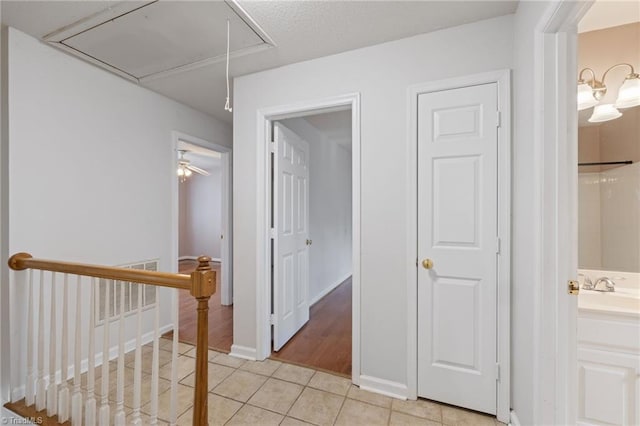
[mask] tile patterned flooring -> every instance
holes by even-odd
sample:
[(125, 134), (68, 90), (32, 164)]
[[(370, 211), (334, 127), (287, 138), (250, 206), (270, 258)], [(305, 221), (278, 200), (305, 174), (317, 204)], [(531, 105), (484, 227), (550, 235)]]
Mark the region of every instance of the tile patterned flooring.
[[(424, 425), (434, 426), (439, 425), (502, 425), (493, 417), (436, 403), (428, 400), (402, 401), (359, 389), (346, 378), (270, 359), (261, 362), (247, 361), (232, 357), (227, 354), (209, 350), (209, 382), (208, 409), (210, 425)], [(191, 425), (194, 381), (195, 349), (192, 345), (180, 343), (178, 363), (178, 425)], [(167, 379), (161, 378), (160, 389), (165, 391), (159, 397), (159, 419), (167, 421), (170, 392)], [(161, 349), (170, 349), (170, 341), (161, 338)], [(130, 400), (131, 390), (126, 393), (125, 406)], [(142, 407), (142, 412), (148, 414), (148, 404)], [(168, 370), (169, 364), (165, 361), (164, 369)], [(171, 361), (168, 356), (160, 359)], [(127, 367), (130, 374), (134, 371)], [(132, 409), (126, 409), (128, 415)]]

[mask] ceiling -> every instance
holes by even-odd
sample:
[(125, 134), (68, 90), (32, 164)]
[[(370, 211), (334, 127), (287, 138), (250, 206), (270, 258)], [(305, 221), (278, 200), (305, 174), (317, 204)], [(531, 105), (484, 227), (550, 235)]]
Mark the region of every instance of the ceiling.
[(578, 29), (579, 33), (587, 32), (617, 26), (623, 25), (635, 22), (640, 22), (640, 1), (636, 0), (596, 0), (579, 24)]
[(192, 165), (199, 167), (205, 170), (210, 171), (221, 167), (221, 153), (193, 144), (180, 140), (178, 142), (178, 149), (188, 151), (184, 154), (184, 158), (190, 161)]
[(1, 1), (3, 23), (41, 39), (60, 42), (57, 46), (70, 50), (75, 49), (85, 52), (85, 58), (127, 78), (136, 80), (141, 85), (227, 122), (232, 122), (232, 115), (224, 110), (225, 90), (224, 42), (226, 18), (231, 19), (231, 78), (298, 62), (516, 12), (517, 1), (248, 1), (241, 0), (213, 1), (165, 1), (155, 2), (67, 1)]

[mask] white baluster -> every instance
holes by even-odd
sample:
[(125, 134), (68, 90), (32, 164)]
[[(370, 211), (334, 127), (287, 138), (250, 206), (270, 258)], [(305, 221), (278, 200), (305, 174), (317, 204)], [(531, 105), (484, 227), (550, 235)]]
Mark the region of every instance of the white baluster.
[(96, 410), (95, 387), (95, 307), (99, 305), (99, 292), (97, 298), (95, 290), (97, 285), (97, 279), (92, 277), (89, 308), (89, 332), (88, 361), (87, 384), (87, 398), (85, 402), (85, 424), (91, 426), (96, 424)]
[(178, 290), (174, 290), (172, 300), (173, 304), (172, 308), (173, 314), (173, 324), (174, 322), (172, 348), (171, 375), (171, 386), (170, 390), (171, 394), (171, 401), (170, 424), (171, 426), (175, 426), (177, 423), (177, 365), (178, 343), (179, 319), (179, 294)]
[(141, 385), (142, 363), (141, 354), (142, 350), (141, 347), (142, 325), (142, 300), (143, 294), (142, 292), (143, 284), (136, 284), (138, 295), (137, 300), (138, 304), (136, 313), (137, 325), (136, 350), (135, 351), (134, 378), (134, 383), (133, 410), (131, 423), (134, 425), (141, 425), (142, 421), (140, 416), (141, 396)]
[(44, 365), (44, 353), (45, 349), (44, 338), (44, 318), (45, 314), (44, 291), (44, 271), (40, 271), (39, 301), (38, 334), (38, 345), (37, 349), (38, 353), (38, 378), (36, 382), (36, 410), (39, 411), (46, 409), (46, 387)]
[(125, 426), (124, 398), (124, 362), (125, 356), (124, 347), (125, 343), (124, 338), (124, 326), (125, 318), (124, 314), (125, 310), (125, 283), (120, 281), (120, 305), (119, 328), (119, 342), (118, 346), (119, 350), (118, 354), (117, 377), (117, 403), (114, 421), (116, 426)]
[(58, 422), (63, 423), (69, 419), (69, 390), (67, 381), (68, 379), (68, 274), (64, 274), (63, 291), (62, 319), (61, 354), (61, 383), (58, 396)]
[(33, 309), (33, 301), (34, 297), (33, 288), (33, 270), (29, 270), (28, 293), (27, 326), (27, 375), (25, 391), (25, 402), (27, 406), (32, 406), (35, 401), (35, 392), (34, 388), (35, 380), (33, 342), (34, 338), (33, 321), (34, 312)]
[(110, 341), (109, 337), (110, 321), (110, 295), (113, 282), (110, 280), (105, 282), (105, 298), (104, 311), (103, 334), (102, 361), (101, 379), (102, 385), (101, 405), (99, 411), (99, 426), (108, 426), (110, 422), (110, 408), (108, 403), (109, 385), (109, 351)]
[[(75, 319), (74, 357), (74, 375), (73, 390), (71, 400), (71, 416), (72, 426), (82, 426), (82, 403), (81, 380), (81, 346), (82, 342), (81, 331), (81, 322), (82, 324), (81, 309), (82, 303), (81, 299), (82, 295), (81, 284), (81, 278), (78, 274), (76, 284), (76, 296)], [(94, 303), (92, 299), (90, 303)]]
[(56, 306), (57, 302), (56, 297), (56, 274), (52, 273), (50, 301), (50, 314), (49, 353), (49, 382), (47, 390), (47, 416), (54, 416), (57, 412), (57, 399), (56, 366), (56, 343), (57, 339), (56, 320)]
[(159, 370), (159, 295), (157, 286), (154, 286), (155, 294), (154, 321), (153, 353), (152, 366), (151, 395), (150, 420), (150, 424), (157, 425), (158, 403), (158, 392)]

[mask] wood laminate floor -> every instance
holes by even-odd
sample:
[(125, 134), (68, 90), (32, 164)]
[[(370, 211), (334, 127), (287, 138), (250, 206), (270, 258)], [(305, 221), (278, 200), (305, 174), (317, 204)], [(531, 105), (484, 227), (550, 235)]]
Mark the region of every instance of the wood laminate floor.
[[(233, 340), (233, 306), (225, 306), (221, 304), (220, 273), (220, 263), (212, 263), (212, 269), (217, 272), (216, 279), (216, 291), (209, 301), (209, 322), (208, 329), (209, 333), (208, 344), (209, 348), (228, 353), (230, 351)], [(180, 290), (179, 305), (179, 333), (178, 337), (179, 341), (195, 345), (196, 341), (196, 336), (197, 300), (186, 290)], [(197, 261), (188, 260), (179, 262), (179, 273), (185, 274), (189, 274), (194, 271), (197, 266)], [(170, 337), (173, 333), (169, 332), (166, 337)]]
[(292, 363), (311, 367), (336, 373), (350, 377), (352, 365), (352, 282), (350, 277), (310, 308), (310, 320), (280, 351), (272, 353), (271, 358)]
[[(352, 348), (352, 285), (350, 277), (310, 308), (310, 320), (280, 351), (272, 353), (271, 358), (290, 363), (328, 371), (350, 377), (352, 366), (351, 354)], [(218, 272), (216, 290), (209, 303), (209, 348), (229, 353), (233, 342), (233, 307), (220, 305), (220, 297), (219, 264), (213, 263), (211, 267)], [(180, 291), (179, 322), (179, 340), (185, 343), (196, 344), (196, 300), (186, 291)], [(198, 264), (194, 261), (180, 261), (179, 273), (190, 274)], [(165, 336), (171, 337), (171, 332)]]

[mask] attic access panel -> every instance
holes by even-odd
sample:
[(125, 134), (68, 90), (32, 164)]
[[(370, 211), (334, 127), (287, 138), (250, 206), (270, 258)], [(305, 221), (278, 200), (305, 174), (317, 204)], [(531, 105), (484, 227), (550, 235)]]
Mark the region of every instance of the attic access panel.
[(123, 3), (64, 28), (44, 39), (74, 54), (125, 77), (139, 82), (224, 60), (226, 53), (226, 20), (230, 21), (230, 50), (232, 56), (240, 56), (270, 47), (274, 44), (254, 21), (233, 0), (197, 2), (158, 1), (147, 3)]

